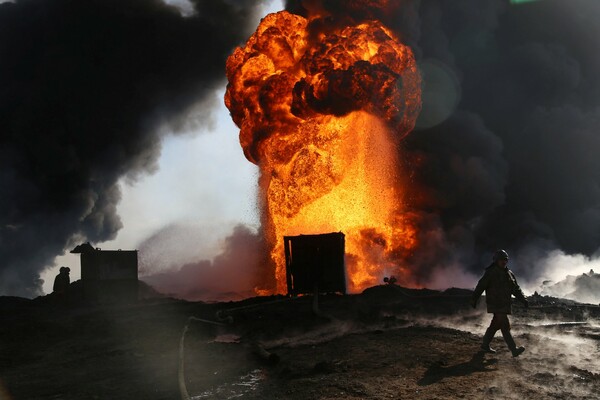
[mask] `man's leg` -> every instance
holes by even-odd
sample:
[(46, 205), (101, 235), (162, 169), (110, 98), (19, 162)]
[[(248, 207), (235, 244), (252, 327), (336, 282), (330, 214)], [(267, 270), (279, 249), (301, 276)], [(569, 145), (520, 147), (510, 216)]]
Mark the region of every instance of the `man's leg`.
[(504, 339), (509, 349), (511, 350), (513, 357), (516, 357), (523, 353), (525, 349), (524, 347), (517, 347), (511, 333), (510, 328), (510, 323), (507, 314), (495, 314), (494, 318), (498, 318), (498, 324)]
[(491, 353), (495, 353), (495, 350), (490, 347), (490, 344), (495, 334), (500, 327), (499, 327), (497, 323), (495, 313), (494, 316), (491, 322), (484, 335), (483, 340), (481, 347), (483, 351)]

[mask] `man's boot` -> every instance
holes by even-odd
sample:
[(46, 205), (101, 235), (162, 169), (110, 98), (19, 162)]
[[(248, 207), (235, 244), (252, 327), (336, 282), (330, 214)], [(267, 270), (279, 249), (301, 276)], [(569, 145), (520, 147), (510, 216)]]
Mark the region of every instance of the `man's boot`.
[(512, 351), (512, 355), (513, 357), (517, 357), (525, 351), (525, 348), (522, 346), (518, 347), (517, 346), (514, 350), (510, 350)]
[(522, 347), (517, 347), (512, 336), (512, 335), (508, 329), (503, 329), (502, 332), (503, 337), (508, 347), (511, 351), (513, 357), (517, 357), (525, 351), (525, 348), (521, 346)]
[(486, 330), (486, 331), (484, 335), (483, 340), (481, 347), (481, 350), (488, 353), (496, 353), (496, 351), (490, 347), (491, 340), (492, 340), (496, 332), (496, 330), (495, 330), (490, 327)]

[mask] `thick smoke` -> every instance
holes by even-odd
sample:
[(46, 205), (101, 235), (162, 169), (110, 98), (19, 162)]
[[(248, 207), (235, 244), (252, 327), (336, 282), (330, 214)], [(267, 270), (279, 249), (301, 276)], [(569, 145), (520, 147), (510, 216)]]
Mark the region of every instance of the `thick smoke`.
[[(600, 16), (600, 3), (595, 0), (549, 0), (512, 5), (508, 0), (426, 0), (350, 1), (324, 0), (321, 7), (327, 12), (356, 19), (368, 18), (378, 13), (374, 7), (357, 12), (357, 7), (388, 3), (388, 12), (378, 16), (415, 50), (423, 77), (423, 109), (415, 131), (402, 143), (401, 156), (406, 161), (404, 167), (411, 177), (410, 202), (416, 213), (421, 215), (420, 237), (422, 246), (412, 260), (427, 285), (434, 269), (466, 264), (477, 276), (495, 248), (506, 248), (514, 257), (513, 268), (528, 281), (543, 275), (539, 262), (550, 250), (560, 249), (567, 254), (593, 254), (600, 245), (600, 137), (597, 130), (600, 125), (600, 58), (595, 50), (600, 47), (600, 27), (595, 22)], [(303, 14), (316, 2), (287, 1), (288, 10)]]
[(184, 17), (178, 9), (157, 0), (17, 0), (0, 6), (0, 294), (32, 296), (41, 292), (40, 271), (66, 249), (83, 240), (100, 242), (113, 238), (122, 225), (115, 208), (121, 196), (117, 180), (125, 175), (132, 178), (155, 170), (163, 132), (188, 128), (190, 123), (208, 124), (215, 91), (223, 85), (225, 60), (235, 46), (247, 38), (254, 27), (256, 1), (194, 0), (195, 12)]
[[(466, 228), (473, 234), (473, 255), (478, 256), (503, 246), (517, 256), (516, 268), (527, 278), (536, 278), (541, 272), (536, 258), (518, 257), (521, 253), (530, 254), (534, 247), (542, 254), (557, 247), (568, 253), (592, 254), (600, 245), (600, 163), (596, 154), (600, 147), (600, 138), (595, 131), (599, 125), (600, 81), (596, 76), (600, 60), (593, 53), (600, 40), (598, 29), (592, 22), (600, 15), (600, 5), (592, 0), (578, 0), (573, 2), (547, 1), (510, 6), (504, 1), (469, 1), (451, 2), (424, 0), (419, 7), (422, 20), (419, 42), (423, 60), (433, 59), (453, 69), (460, 78), (462, 97), (457, 109), (446, 121), (432, 128), (414, 132), (405, 144), (412, 153), (425, 150), (424, 165), (415, 170), (416, 180), (439, 191), (434, 198), (447, 202), (437, 206), (444, 231)], [(466, 112), (477, 117), (478, 126), (464, 116)], [(465, 169), (459, 168), (467, 159), (477, 163)], [(465, 193), (467, 198), (456, 197), (456, 193)], [(453, 244), (465, 245), (462, 239)], [(471, 130), (470, 138), (463, 135)]]

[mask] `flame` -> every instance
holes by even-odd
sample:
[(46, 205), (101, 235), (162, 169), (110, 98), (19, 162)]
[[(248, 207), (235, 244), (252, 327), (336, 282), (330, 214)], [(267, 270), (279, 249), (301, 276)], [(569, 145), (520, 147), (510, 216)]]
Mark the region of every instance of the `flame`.
[(398, 141), (412, 130), (420, 108), (420, 78), (413, 54), (382, 24), (374, 19), (345, 27), (321, 11), (308, 18), (282, 11), (265, 17), (244, 47), (237, 48), (227, 61), (228, 86), (225, 101), (234, 121), (240, 128), (240, 141), (246, 157), (260, 167), (261, 175), (259, 180), (262, 206), (262, 219), (275, 268), (276, 293), (284, 293), (286, 288), (283, 236), (341, 231), (346, 235), (346, 262), (349, 291), (355, 292), (380, 282), (384, 274), (395, 274), (401, 283), (411, 283), (411, 274), (404, 261), (417, 244), (415, 224), (406, 206), (402, 188), (407, 184), (398, 167)]

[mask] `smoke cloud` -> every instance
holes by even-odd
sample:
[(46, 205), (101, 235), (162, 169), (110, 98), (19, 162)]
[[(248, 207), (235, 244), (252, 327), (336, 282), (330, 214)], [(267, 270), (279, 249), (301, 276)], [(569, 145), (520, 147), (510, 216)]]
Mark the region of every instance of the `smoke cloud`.
[[(557, 249), (567, 255), (592, 255), (600, 244), (600, 136), (596, 133), (600, 117), (600, 58), (594, 50), (600, 46), (600, 3), (595, 0), (549, 0), (512, 5), (507, 0), (390, 0), (387, 12), (361, 8), (364, 2), (322, 1), (322, 8), (358, 20), (378, 16), (414, 49), (423, 74), (423, 109), (416, 128), (401, 144), (402, 169), (412, 178), (408, 199), (415, 212), (423, 216), (419, 233), (422, 245), (411, 260), (426, 285), (436, 269), (464, 265), (477, 275), (495, 248), (507, 248), (517, 274), (530, 281), (544, 275), (546, 254)], [(0, 4), (0, 271), (0, 293), (32, 296), (40, 291), (39, 273), (55, 256), (82, 239), (98, 242), (112, 238), (122, 225), (115, 209), (121, 195), (116, 181), (125, 175), (134, 179), (155, 169), (162, 134), (167, 130), (180, 130), (190, 123), (207, 123), (215, 89), (223, 82), (225, 60), (235, 46), (246, 40), (254, 29), (254, 1), (193, 1), (195, 13), (186, 13), (157, 0), (97, 0), (82, 2), (70, 0), (24, 0)], [(308, 2), (287, 1), (287, 10), (305, 15)]]
[(254, 1), (193, 0), (194, 12), (183, 13), (180, 9), (157, 0), (18, 0), (0, 5), (0, 294), (31, 296), (41, 293), (40, 271), (57, 256), (81, 241), (101, 242), (113, 238), (122, 225), (115, 208), (120, 199), (119, 178), (126, 176), (133, 179), (155, 170), (162, 134), (188, 129), (195, 124), (209, 124), (211, 109), (216, 100), (214, 92), (223, 85), (225, 60), (231, 50), (249, 35), (256, 20)]
[(451, 69), (460, 77), (461, 101), (447, 120), (432, 128), (414, 132), (404, 144), (411, 153), (425, 152), (423, 165), (414, 171), (418, 182), (437, 192), (432, 198), (444, 200), (432, 205), (439, 214), (445, 232), (463, 228), (474, 235), (462, 237), (455, 244), (460, 246), (472, 240), (473, 269), (480, 268), (481, 262), (477, 257), (503, 247), (516, 256), (516, 269), (528, 280), (543, 274), (545, 269), (538, 257), (518, 257), (536, 248), (541, 257), (558, 248), (569, 254), (581, 253), (590, 256), (599, 246), (600, 167), (596, 154), (600, 146), (600, 140), (595, 131), (598, 127), (599, 83), (595, 72), (600, 61), (591, 51), (598, 43), (598, 28), (581, 29), (600, 14), (598, 2), (586, 0), (572, 2), (548, 1), (511, 6), (502, 1), (462, 1), (457, 4), (440, 1), (424, 1), (420, 3), (421, 31), (417, 41), (422, 59), (433, 59)]

